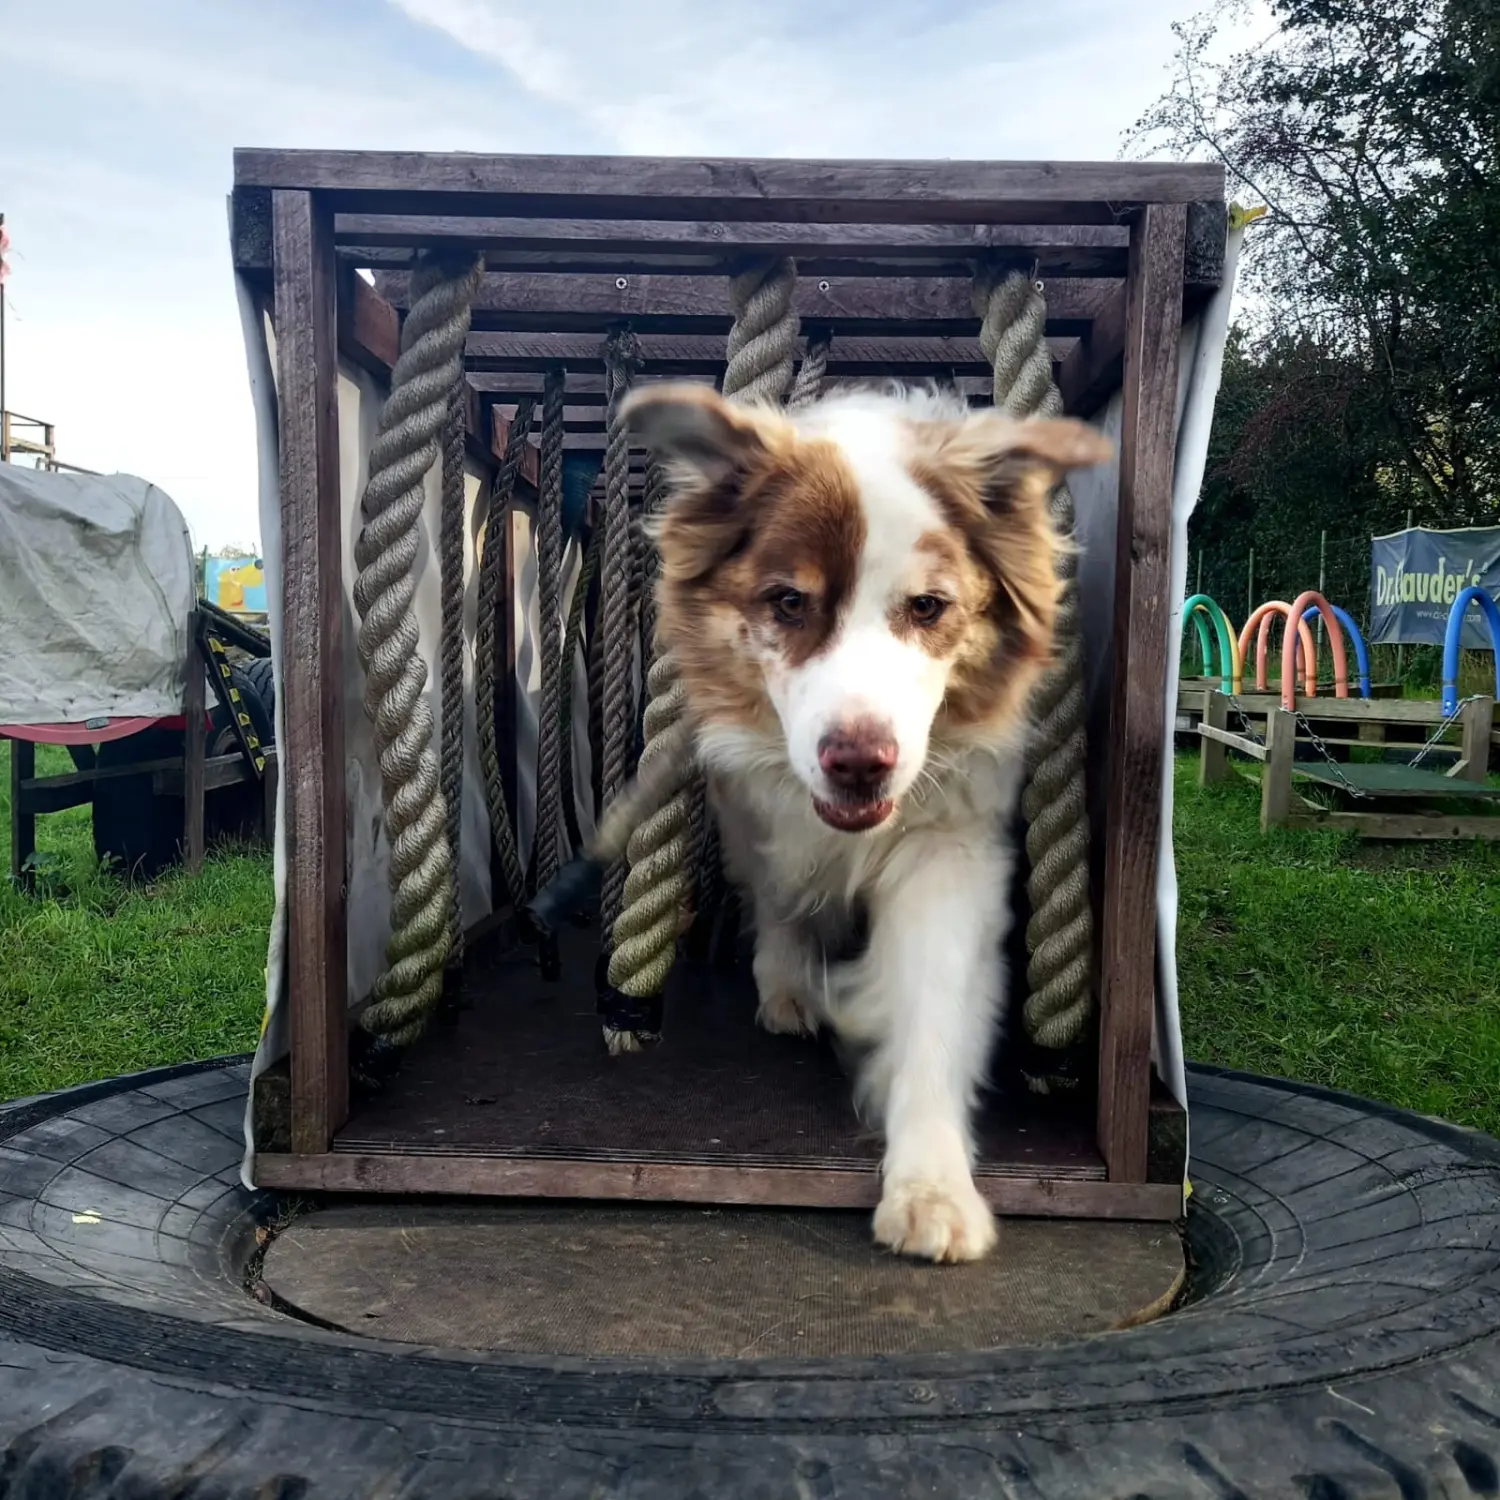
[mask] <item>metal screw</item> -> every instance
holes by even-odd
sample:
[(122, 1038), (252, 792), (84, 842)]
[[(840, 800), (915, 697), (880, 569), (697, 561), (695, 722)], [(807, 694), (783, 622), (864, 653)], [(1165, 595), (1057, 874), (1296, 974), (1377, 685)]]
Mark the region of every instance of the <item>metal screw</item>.
[(615, 285), (618, 290), (625, 290), (628, 286), (628, 278), (621, 276), (616, 278)]
[(826, 293), (830, 291), (830, 283), (827, 279), (819, 280), (818, 289), (821, 293)]

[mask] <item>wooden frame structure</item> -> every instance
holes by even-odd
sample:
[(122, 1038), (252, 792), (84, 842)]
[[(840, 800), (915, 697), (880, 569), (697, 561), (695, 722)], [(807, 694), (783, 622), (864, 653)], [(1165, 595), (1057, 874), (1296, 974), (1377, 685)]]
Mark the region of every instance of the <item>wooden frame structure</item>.
[(1069, 411), (1086, 417), (1123, 389), (1111, 720), (1104, 775), (1108, 812), (1101, 842), (1099, 1085), (1092, 1165), (1065, 1178), (1021, 1163), (983, 1182), (1000, 1210), (1173, 1219), (1182, 1209), (1182, 1151), (1156, 1150), (1152, 1122), (1172, 1115), (1153, 1095), (1151, 1052), (1156, 985), (1156, 887), (1170, 605), (1170, 529), (1180, 326), (1221, 281), (1227, 221), (1222, 168), (1210, 164), (748, 161), (241, 150), (235, 153), (233, 235), (236, 270), (274, 309), (279, 391), (283, 632), (299, 646), (282, 664), (290, 1031), (290, 1131), (286, 1150), (257, 1153), (257, 1180), (268, 1186), (376, 1191), (449, 1191), (852, 1205), (874, 1203), (873, 1174), (808, 1171), (793, 1165), (648, 1163), (615, 1156), (572, 1160), (340, 1149), (350, 1110), (346, 996), (345, 831), (340, 533), (336, 372), (339, 355), (382, 374), (395, 362), (412, 251), (440, 247), (483, 251), (487, 262), (465, 356), (469, 451), (488, 463), (498, 458), (518, 398), (539, 393), (544, 371), (567, 370), (567, 447), (604, 448), (602, 335), (626, 321), (641, 338), (648, 377), (716, 378), (731, 320), (726, 279), (747, 256), (796, 256), (802, 331), (832, 334), (828, 377), (899, 375), (950, 379), (982, 401), (992, 373), (979, 348), (970, 281), (976, 258), (1002, 259), (1045, 280), (1056, 378)]
[[(1450, 723), (1436, 700), (1321, 698), (1300, 700), (1297, 714), (1286, 711), (1279, 693), (1243, 695), (1232, 701), (1237, 726), (1231, 727), (1231, 699), (1210, 685), (1198, 694), (1199, 784), (1211, 785), (1232, 777), (1231, 750), (1261, 764), (1261, 827), (1327, 828), (1383, 839), (1500, 839), (1500, 815), (1444, 810), (1443, 802), (1498, 801), (1500, 791), (1487, 785), (1494, 751), (1500, 748), (1500, 725), (1495, 698), (1481, 695), (1466, 701)], [(1299, 741), (1311, 745), (1310, 729), (1325, 746), (1428, 754), (1454, 758), (1445, 772), (1412, 771), (1402, 765), (1385, 768), (1383, 774), (1312, 759), (1298, 762), (1299, 715), (1306, 725)], [(1299, 777), (1335, 793), (1346, 791), (1370, 807), (1329, 808), (1298, 794), (1294, 784)], [(1179, 714), (1189, 706), (1180, 694)]]

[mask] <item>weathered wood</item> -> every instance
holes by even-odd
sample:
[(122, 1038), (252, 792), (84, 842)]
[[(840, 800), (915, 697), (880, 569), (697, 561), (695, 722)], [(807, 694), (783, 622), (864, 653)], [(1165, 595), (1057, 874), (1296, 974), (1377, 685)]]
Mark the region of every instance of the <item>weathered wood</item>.
[(231, 196), (231, 244), (233, 265), (237, 271), (263, 274), (253, 279), (263, 287), (273, 264), (271, 193), (267, 188), (237, 187)]
[(382, 381), (387, 381), (400, 353), (401, 314), (363, 279), (351, 272), (343, 274), (338, 279), (339, 300), (338, 311), (339, 353)]
[(667, 264), (688, 257), (715, 265), (728, 259), (767, 255), (790, 256), (804, 262), (877, 260), (911, 267), (910, 275), (925, 264), (964, 262), (979, 256), (1012, 258), (1044, 276), (1125, 276), (1129, 230), (1120, 226), (1037, 226), (972, 224), (742, 223), (716, 221), (486, 218), (421, 215), (392, 216), (339, 214), (335, 221), (335, 239), (341, 247), (409, 252), (419, 247), (482, 251), (492, 267), (496, 256), (532, 254), (539, 258), (591, 256), (610, 261), (608, 268), (623, 273), (628, 257), (651, 256)]
[(10, 746), (10, 872), (12, 880), (21, 888), (28, 888), (32, 880), (31, 861), (35, 851), (35, 815), (27, 802), (25, 787), (35, 779), (35, 745), (30, 740), (11, 739)]
[(342, 542), (338, 455), (336, 290), (331, 207), (310, 192), (277, 190), (273, 196), (282, 540), (282, 613), (284, 637), (292, 646), (283, 656), (279, 746), (285, 783), (288, 934), (286, 957), (291, 1029), (292, 1149), (306, 1154), (324, 1151), (348, 1112), (344, 753)]
[(857, 220), (864, 223), (1115, 224), (1125, 209), (1147, 203), (1179, 205), (1224, 197), (1225, 169), (1215, 163), (1099, 162), (1032, 162), (720, 159), (243, 149), (234, 151), (235, 186), (326, 190), (336, 210), (348, 213), (429, 213), (455, 215), (751, 221), (764, 222)]
[(1115, 579), (1113, 668), (1100, 970), (1099, 1142), (1113, 1182), (1143, 1182), (1146, 1174), (1150, 1060), (1155, 994), (1156, 874), (1162, 803), (1161, 771), (1169, 621), (1171, 508), (1176, 429), (1176, 398), (1185, 208), (1177, 205), (1146, 207), (1133, 224), (1127, 300)]
[(193, 643), (188, 656), (184, 703), (185, 729), (183, 767), (184, 829), (184, 860), (187, 871), (194, 875), (201, 870), (205, 853), (206, 743), (206, 690), (205, 665), (197, 645), (196, 618), (190, 629), (189, 638)]
[[(1434, 727), (1444, 719), (1439, 700), (1338, 698), (1321, 694), (1313, 698), (1299, 697), (1297, 708), (1312, 722), (1337, 721), (1371, 722), (1392, 725), (1429, 725)], [(1236, 696), (1236, 702), (1248, 717), (1263, 718), (1270, 709), (1281, 706), (1279, 693), (1267, 693), (1243, 693)], [(1494, 700), (1489, 700), (1492, 713)]]
[(1413, 812), (1364, 812), (1316, 809), (1302, 806), (1287, 815), (1281, 826), (1292, 828), (1311, 828), (1354, 833), (1369, 839), (1431, 841), (1464, 840), (1500, 840), (1500, 816), (1458, 816), (1438, 810)]
[(1496, 703), (1493, 698), (1481, 697), (1463, 705), (1460, 718), (1461, 738), (1458, 762), (1448, 771), (1450, 776), (1482, 785), (1488, 777), (1490, 743)]
[[(602, 337), (623, 318), (637, 333), (727, 333), (733, 321), (728, 277), (713, 277), (491, 273), (484, 275), (474, 306), (472, 326), (476, 332), (596, 333)], [(906, 336), (965, 336), (976, 328), (971, 278), (798, 277), (793, 306), (801, 318), (845, 335), (900, 333)], [(1123, 298), (1123, 283), (1106, 280), (1061, 280), (1047, 283), (1047, 332), (1054, 336), (1082, 336), (1111, 303)], [(409, 274), (393, 272), (376, 273), (375, 291), (398, 309), (409, 306)]]
[[(828, 364), (829, 378), (856, 378), (892, 376), (941, 377), (948, 374), (983, 378), (988, 368), (976, 337), (954, 338), (845, 337), (834, 340)], [(466, 345), (465, 368), (470, 373), (543, 373), (554, 367), (593, 374), (603, 372), (602, 341), (596, 334), (479, 333), (471, 335)], [(654, 376), (718, 376), (725, 363), (724, 339), (716, 335), (645, 335), (640, 338), (647, 374)]]
[[(377, 1154), (339, 1151), (320, 1156), (266, 1154), (255, 1157), (255, 1179), (257, 1187), (305, 1191), (566, 1198), (822, 1208), (869, 1209), (879, 1200), (879, 1177), (874, 1171), (609, 1161), (575, 1161), (509, 1157)], [(1173, 1221), (1181, 1215), (1181, 1183), (1137, 1183), (1036, 1177), (1018, 1169), (1015, 1176), (981, 1173), (975, 1178), (981, 1194), (1001, 1214)]]
[[(1205, 755), (1211, 750), (1222, 756), (1224, 747), (1232, 748), (1250, 758), (1263, 761), (1266, 757), (1264, 746), (1245, 736), (1208, 723), (1199, 723), (1196, 731), (1203, 743)], [(1207, 785), (1227, 779), (1227, 759), (1222, 762), (1224, 768), (1211, 775), (1205, 775), (1200, 766), (1200, 784)]]
[(1265, 767), (1261, 778), (1262, 793), (1260, 822), (1261, 832), (1286, 823), (1291, 805), (1296, 723), (1293, 715), (1276, 706), (1268, 714), (1264, 763)]
[(1092, 416), (1121, 384), (1126, 332), (1125, 301), (1121, 297), (1102, 309), (1089, 329), (1062, 361), (1056, 378), (1067, 413), (1085, 418)]
[[(206, 792), (216, 791), (227, 787), (255, 781), (255, 775), (246, 763), (242, 753), (237, 749), (230, 754), (209, 758), (204, 761), (203, 785)], [(155, 771), (152, 776), (153, 792), (164, 795), (184, 795), (185, 779), (182, 761), (173, 763)], [(273, 746), (264, 751), (267, 770), (275, 763), (275, 751)]]
[(1153, 1073), (1148, 1118), (1148, 1156), (1147, 1181), (1151, 1183), (1170, 1183), (1180, 1187), (1186, 1174), (1189, 1154), (1188, 1120), (1186, 1112)]

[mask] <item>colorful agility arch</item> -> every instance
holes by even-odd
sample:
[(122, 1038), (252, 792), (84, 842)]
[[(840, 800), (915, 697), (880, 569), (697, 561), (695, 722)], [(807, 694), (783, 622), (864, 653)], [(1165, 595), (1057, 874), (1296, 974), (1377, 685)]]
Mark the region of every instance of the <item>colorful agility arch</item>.
[(1488, 624), (1492, 648), (1495, 657), (1496, 697), (1500, 701), (1500, 608), (1491, 594), (1481, 586), (1475, 585), (1464, 588), (1454, 600), (1446, 625), (1442, 665), (1443, 674), (1441, 708), (1445, 716), (1457, 713), (1459, 704), (1457, 683), (1462, 625), (1470, 603), (1478, 605)]
[[(1316, 685), (1316, 648), (1311, 643), (1311, 633), (1305, 618), (1310, 606), (1316, 606), (1330, 626), (1328, 634), (1334, 662), (1335, 694), (1342, 699), (1348, 697), (1347, 662), (1343, 628), (1331, 606), (1316, 590), (1307, 590), (1297, 597), (1289, 609), (1289, 616), (1296, 621), (1299, 633), (1306, 631), (1309, 643), (1304, 649), (1311, 658), (1313, 665), (1312, 679), (1313, 685), (1307, 696), (1313, 696)], [(1281, 695), (1284, 708), (1290, 712), (1295, 710), (1296, 692), (1291, 631), (1287, 629), (1283, 634)]]
[[(1247, 660), (1253, 635), (1256, 643), (1256, 692), (1268, 692), (1268, 671), (1267, 656), (1270, 630), (1273, 618), (1279, 615), (1290, 622), (1292, 607), (1284, 601), (1272, 600), (1264, 603), (1251, 614), (1240, 634), (1238, 645), (1242, 661)], [(1295, 635), (1300, 645), (1305, 695), (1316, 696), (1317, 658), (1313, 634), (1305, 622), (1298, 617)], [(1288, 622), (1283, 640), (1291, 638), (1293, 633)]]
[[(1353, 642), (1356, 658), (1360, 696), (1366, 700), (1372, 697), (1370, 664), (1366, 643), (1356, 623), (1348, 613), (1339, 606), (1331, 606), (1333, 616), (1342, 628), (1345, 638)], [(1320, 613), (1319, 606), (1313, 605), (1304, 612), (1302, 619), (1307, 621)]]
[(1211, 622), (1218, 643), (1218, 670), (1223, 691), (1238, 693), (1242, 691), (1243, 665), (1238, 641), (1226, 612), (1210, 596), (1200, 593), (1188, 598), (1183, 608), (1183, 624), (1190, 618), (1196, 627), (1205, 677), (1213, 674), (1213, 654), (1208, 622)]

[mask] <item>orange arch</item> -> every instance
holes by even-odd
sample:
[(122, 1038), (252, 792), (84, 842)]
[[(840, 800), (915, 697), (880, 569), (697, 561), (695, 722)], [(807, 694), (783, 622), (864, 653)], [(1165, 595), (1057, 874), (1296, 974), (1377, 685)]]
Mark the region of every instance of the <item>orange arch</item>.
[[(1290, 605), (1290, 617), (1296, 620), (1301, 630), (1308, 630), (1303, 615), (1315, 605), (1328, 628), (1328, 636), (1334, 662), (1335, 693), (1338, 698), (1348, 698), (1347, 662), (1344, 632), (1332, 608), (1317, 590), (1306, 590)], [(1293, 666), (1289, 632), (1284, 632), (1282, 656), (1282, 682), (1281, 687), (1283, 706), (1288, 711), (1294, 711), (1296, 701), (1295, 682), (1289, 669)], [(1316, 681), (1316, 658), (1314, 654), (1314, 686)]]
[[(1291, 617), (1291, 606), (1283, 601), (1272, 600), (1261, 605), (1251, 614), (1240, 635), (1239, 646), (1242, 660), (1248, 658), (1252, 635), (1256, 636), (1256, 692), (1268, 692), (1267, 657), (1270, 627), (1274, 616)], [(1315, 643), (1310, 627), (1299, 616), (1296, 636), (1300, 643), (1305, 695), (1314, 697), (1316, 690), (1317, 664)], [(1288, 627), (1283, 640), (1290, 639), (1293, 632)]]

